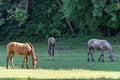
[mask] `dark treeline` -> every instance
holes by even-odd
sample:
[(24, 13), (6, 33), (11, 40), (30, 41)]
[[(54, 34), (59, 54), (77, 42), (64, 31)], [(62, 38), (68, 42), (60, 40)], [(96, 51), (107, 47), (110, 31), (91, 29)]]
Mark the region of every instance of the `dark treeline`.
[(89, 38), (90, 37), (110, 37), (118, 35), (120, 35), (120, 9), (120, 1), (118, 0), (0, 0), (0, 36), (0, 41), (10, 40), (25, 41), (29, 40), (32, 41), (41, 41), (41, 40), (49, 37), (50, 36), (58, 37), (58, 38), (62, 37), (73, 36), (77, 36)]

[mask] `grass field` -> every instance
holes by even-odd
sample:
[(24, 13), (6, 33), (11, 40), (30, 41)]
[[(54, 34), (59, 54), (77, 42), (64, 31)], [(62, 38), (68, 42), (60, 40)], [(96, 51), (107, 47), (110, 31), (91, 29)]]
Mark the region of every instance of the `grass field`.
[[(100, 55), (100, 51), (95, 51), (94, 55), (95, 61), (96, 62), (87, 62), (87, 42), (85, 42), (83, 43), (78, 41), (76, 42), (71, 41), (71, 43), (69, 40), (65, 40), (65, 41), (62, 41), (56, 44), (56, 47), (61, 46), (71, 46), (74, 48), (71, 50), (55, 50), (55, 57), (52, 57), (48, 56), (47, 51), (47, 45), (44, 41), (44, 43), (39, 43), (33, 44), (35, 48), (36, 55), (38, 59), (37, 69), (33, 70), (32, 67), (31, 58), (29, 55), (29, 65), (30, 69), (21, 69), (21, 65), (23, 61), (23, 56), (19, 55), (15, 55), (14, 57), (14, 61), (15, 69), (11, 69), (10, 65), (8, 70), (5, 68), (7, 52), (6, 49), (6, 44), (0, 44), (0, 80), (37, 80), (42, 79), (40, 80), (47, 79), (82, 79), (87, 80), (85, 79), (92, 80), (96, 79), (98, 80), (119, 79), (120, 79), (120, 47), (119, 45), (115, 46), (114, 44), (113, 48), (115, 56), (115, 62), (111, 62), (108, 56), (110, 55), (105, 50), (105, 62), (98, 62), (98, 59)], [(62, 43), (64, 42), (64, 44)]]

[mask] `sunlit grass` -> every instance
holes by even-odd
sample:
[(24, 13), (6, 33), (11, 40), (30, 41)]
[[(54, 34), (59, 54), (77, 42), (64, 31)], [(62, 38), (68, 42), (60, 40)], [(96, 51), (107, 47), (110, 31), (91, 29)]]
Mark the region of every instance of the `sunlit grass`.
[(2, 68), (0, 68), (1, 69), (0, 72), (1, 73), (3, 74), (0, 74), (0, 78), (22, 78), (26, 79), (24, 78), (28, 79), (26, 78), (37, 79), (98, 79), (102, 78), (106, 79), (108, 78), (115, 79), (119, 79), (120, 77), (120, 72), (110, 71), (96, 71), (81, 69), (64, 70), (60, 69), (61, 70), (44, 69), (35, 69), (37, 70), (29, 69), (7, 69), (9, 70)]

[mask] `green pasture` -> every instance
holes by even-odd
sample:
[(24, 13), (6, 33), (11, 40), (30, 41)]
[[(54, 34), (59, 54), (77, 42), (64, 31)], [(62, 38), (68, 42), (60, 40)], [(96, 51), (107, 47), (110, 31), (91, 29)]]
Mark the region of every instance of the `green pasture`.
[(111, 62), (109, 58), (109, 55), (107, 51), (105, 51), (105, 62), (99, 62), (98, 59), (100, 55), (100, 51), (95, 51), (94, 55), (95, 61), (96, 62), (87, 62), (87, 42), (79, 42), (81, 41), (74, 42), (73, 40), (69, 40), (65, 41), (59, 40), (57, 44), (56, 43), (56, 48), (59, 47), (71, 46), (72, 48), (72, 50), (55, 50), (55, 57), (52, 57), (48, 56), (47, 51), (47, 41), (42, 43), (35, 43), (33, 44), (35, 48), (36, 55), (38, 60), (37, 69), (33, 70), (32, 67), (31, 57), (29, 55), (29, 65), (30, 69), (21, 69), (21, 65), (23, 61), (23, 56), (19, 55), (15, 55), (14, 57), (14, 61), (15, 69), (11, 69), (10, 63), (9, 65), (9, 69), (6, 69), (5, 65), (6, 63), (6, 58), (7, 54), (6, 47), (6, 43), (2, 44), (1, 42), (0, 47), (0, 80), (37, 80), (42, 79), (40, 80), (47, 79), (82, 79), (87, 80), (85, 79), (91, 80), (98, 79), (96, 80), (106, 79), (104, 80), (116, 79), (120, 79), (120, 46), (118, 45), (113, 45), (113, 48), (115, 56), (115, 62)]

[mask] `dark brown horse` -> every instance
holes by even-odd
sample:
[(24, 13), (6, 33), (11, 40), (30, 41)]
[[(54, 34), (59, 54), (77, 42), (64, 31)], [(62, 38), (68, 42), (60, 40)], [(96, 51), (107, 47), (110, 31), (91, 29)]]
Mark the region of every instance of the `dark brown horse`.
[(48, 40), (48, 53), (50, 56), (54, 56), (54, 52), (55, 42), (55, 38), (54, 37), (50, 37)]
[(20, 55), (24, 55), (24, 60), (22, 65), (22, 69), (24, 67), (24, 63), (26, 63), (26, 68), (30, 68), (28, 66), (28, 56), (31, 55), (32, 59), (33, 69), (35, 69), (36, 68), (37, 60), (34, 49), (35, 48), (31, 45), (33, 44), (27, 43), (22, 43), (14, 42), (10, 42), (9, 44), (8, 42), (7, 49), (8, 54), (6, 62), (6, 67), (8, 70), (8, 66), (9, 58), (11, 63), (12, 68), (14, 68), (13, 61), (13, 57), (15, 53)]

